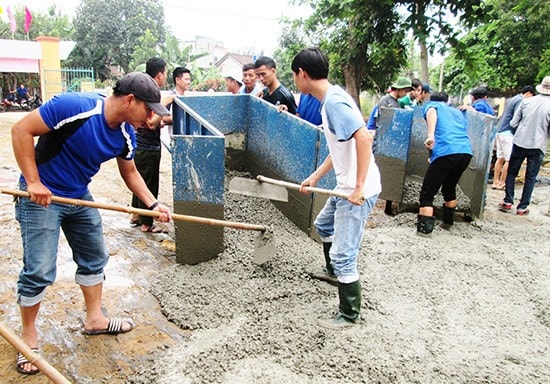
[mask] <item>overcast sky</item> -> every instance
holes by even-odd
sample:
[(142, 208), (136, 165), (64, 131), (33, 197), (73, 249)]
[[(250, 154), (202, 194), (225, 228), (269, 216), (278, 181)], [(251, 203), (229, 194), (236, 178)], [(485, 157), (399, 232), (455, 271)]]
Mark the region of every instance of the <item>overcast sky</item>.
[[(307, 8), (296, 8), (289, 6), (287, 0), (188, 0), (164, 0), (165, 20), (175, 36), (182, 40), (191, 40), (197, 35), (210, 37), (223, 42), (225, 47), (233, 51), (243, 51), (253, 47), (253, 53), (259, 53), (263, 50), (265, 54), (272, 54), (278, 43), (280, 31), (277, 21), (283, 15), (293, 17), (305, 16), (309, 12)], [(72, 15), (80, 1), (76, 0), (57, 1), (49, 0), (0, 0), (0, 6), (5, 8), (9, 5), (16, 7), (27, 6), (32, 13), (33, 9), (44, 11), (50, 4), (55, 4), (65, 13)]]

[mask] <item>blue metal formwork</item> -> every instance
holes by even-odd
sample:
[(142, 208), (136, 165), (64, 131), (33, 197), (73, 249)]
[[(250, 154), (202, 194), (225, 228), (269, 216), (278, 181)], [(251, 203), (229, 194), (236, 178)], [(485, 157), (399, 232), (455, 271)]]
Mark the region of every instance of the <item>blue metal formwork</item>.
[[(285, 112), (279, 113), (275, 107), (265, 101), (249, 95), (210, 95), (206, 96), (187, 96), (176, 99), (173, 112), (174, 121), (171, 149), (173, 160), (174, 194), (174, 204), (176, 212), (223, 219), (224, 169), (225, 150), (236, 147), (243, 152), (246, 160), (246, 169), (253, 175), (263, 174), (269, 177), (299, 183), (310, 175), (329, 154), (324, 135), (318, 127)], [(413, 110), (382, 109), (378, 123), (376, 159), (382, 175), (382, 198), (402, 202), (406, 178), (416, 176), (422, 178), (428, 165), (427, 154), (423, 144), (427, 129), (420, 107)], [(460, 185), (465, 194), (471, 199), (470, 213), (478, 217), (482, 216), (489, 162), (495, 131), (496, 119), (473, 112), (467, 112), (468, 130), (474, 149), (474, 157), (470, 166), (461, 179)], [(186, 223), (176, 223), (177, 262), (192, 264), (208, 260), (223, 250), (223, 229), (214, 227), (206, 228)], [(314, 238), (313, 221), (327, 197), (301, 194), (296, 191), (289, 191), (289, 203), (274, 202), (281, 211), (299, 227)], [(322, 188), (333, 189), (336, 183), (333, 172), (323, 178), (318, 186)]]
[[(246, 148), (248, 169), (254, 174), (263, 174), (267, 176), (292, 182), (299, 184), (313, 172), (324, 159), (328, 153), (323, 133), (319, 128), (306, 121), (288, 113), (279, 113), (273, 105), (257, 98), (250, 98), (249, 125)], [(324, 202), (327, 196), (305, 195), (290, 189), (288, 203), (273, 202), (293, 223), (310, 235), (316, 236), (312, 231), (313, 221), (317, 213)], [(334, 172), (323, 178), (318, 186), (322, 188), (334, 188), (336, 184)]]
[(411, 110), (404, 110), (389, 108), (381, 108), (379, 114), (377, 123), (376, 142), (376, 151), (375, 158), (381, 174), (382, 190), (380, 197), (386, 200), (397, 201), (401, 201), (403, 194), (403, 188), (405, 180), (407, 163), (409, 155), (410, 140), (413, 114)]
[[(223, 135), (234, 133), (239, 133), (246, 134), (248, 127), (248, 114), (250, 95), (213, 95), (211, 96), (186, 96), (179, 99), (192, 110), (199, 114), (201, 118)], [(174, 124), (174, 133), (176, 133), (176, 124)]]
[[(223, 219), (224, 198), (224, 135), (218, 130), (183, 102), (184, 97), (176, 99), (173, 105), (173, 131), (171, 141), (174, 211), (179, 214), (199, 216), (217, 219)], [(218, 227), (182, 221), (177, 221), (175, 225), (176, 231), (176, 259), (178, 263), (187, 264), (196, 264), (211, 259), (224, 250), (223, 227)]]
[[(463, 193), (469, 200), (467, 207), (460, 207), (469, 215), (480, 218), (483, 216), (488, 175), (494, 139), (496, 132), (497, 119), (482, 113), (466, 111), (467, 128), (474, 155), (467, 170), (463, 174), (459, 182), (459, 186)], [(429, 155), (424, 145), (427, 133), (427, 127), (422, 108), (418, 107), (414, 111), (410, 142), (409, 156), (406, 173), (411, 179), (422, 180), (429, 164), (427, 160)]]
[(473, 153), (473, 157), (467, 169), (460, 180), (459, 185), (465, 194), (471, 197), (471, 214), (475, 217), (482, 217), (485, 205), (486, 191), (494, 141), (496, 134), (497, 118), (479, 112), (467, 111), (466, 113), (468, 133)]
[(321, 132), (317, 127), (295, 116), (285, 112), (279, 113), (274, 106), (258, 98), (252, 98), (250, 102), (250, 122), (247, 138), (247, 145), (246, 149), (249, 154), (262, 161), (263, 165), (286, 180), (294, 182), (300, 182), (311, 174), (316, 168), (318, 152), (318, 143)]
[[(313, 172), (328, 153), (322, 132), (318, 127), (285, 112), (279, 113), (274, 106), (258, 98), (247, 95), (206, 95), (202, 96), (186, 96), (178, 99), (174, 108), (174, 120), (171, 150), (173, 157), (175, 207), (185, 202), (187, 213), (195, 198), (207, 197), (206, 202), (218, 207), (223, 207), (222, 192), (223, 184), (221, 155), (224, 151), (221, 143), (212, 143), (213, 139), (225, 138), (226, 154), (230, 148), (243, 150), (247, 170), (254, 176), (260, 174), (283, 180), (299, 183)], [(310, 233), (313, 219), (325, 199), (324, 196), (305, 195), (295, 191), (289, 191), (289, 203), (273, 203), (302, 230)], [(196, 162), (206, 155), (207, 149), (216, 151), (216, 159), (215, 172), (212, 173), (212, 166), (208, 166), (209, 175), (202, 175), (206, 182), (189, 185), (197, 166)], [(334, 174), (326, 176), (318, 186), (325, 188), (333, 188), (335, 184)], [(211, 187), (216, 193), (206, 193), (207, 186)], [(193, 159), (193, 166), (186, 165)], [(199, 151), (195, 154), (190, 152)]]

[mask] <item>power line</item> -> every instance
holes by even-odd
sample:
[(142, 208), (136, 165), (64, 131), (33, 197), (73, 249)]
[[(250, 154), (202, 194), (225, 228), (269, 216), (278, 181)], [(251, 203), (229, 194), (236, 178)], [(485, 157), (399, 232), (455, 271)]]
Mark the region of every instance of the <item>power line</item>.
[(256, 15), (257, 14), (251, 15), (246, 15), (246, 14), (229, 11), (225, 11), (213, 9), (207, 9), (189, 6), (183, 5), (180, 3), (172, 3), (164, 0), (165, 9), (169, 7), (179, 9), (192, 11), (210, 14), (229, 16), (233, 16), (245, 19), (258, 20), (271, 21), (276, 22), (278, 18), (268, 17), (264, 17)]

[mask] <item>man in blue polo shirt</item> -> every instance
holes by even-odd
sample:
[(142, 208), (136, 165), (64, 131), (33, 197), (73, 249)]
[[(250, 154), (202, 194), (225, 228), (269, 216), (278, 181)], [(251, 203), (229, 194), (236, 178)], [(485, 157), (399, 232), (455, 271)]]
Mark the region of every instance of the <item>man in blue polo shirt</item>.
[[(83, 333), (88, 335), (124, 333), (134, 328), (131, 319), (108, 318), (102, 313), (101, 304), (104, 272), (109, 256), (104, 243), (101, 216), (96, 208), (52, 203), (52, 195), (93, 201), (88, 185), (104, 161), (116, 158), (120, 174), (131, 191), (152, 210), (160, 211), (159, 221), (167, 222), (171, 219), (168, 207), (160, 204), (149, 190), (136, 168), (133, 159), (136, 143), (134, 127), (142, 126), (152, 114), (165, 115), (170, 114), (161, 103), (160, 90), (151, 77), (143, 73), (133, 72), (119, 80), (113, 90), (113, 95), (107, 98), (95, 94), (69, 93), (60, 94), (27, 115), (12, 127), (12, 140), (15, 157), (22, 173), (18, 188), (29, 192), (30, 198), (18, 198), (15, 204), (16, 218), (20, 224), (23, 247), (23, 266), (17, 282), (17, 298), (22, 319), (21, 338), (28, 346), (36, 351), (38, 347), (38, 331), (35, 323), (46, 288), (55, 282), (58, 241), (62, 229), (71, 249), (77, 266), (75, 280), (83, 293), (86, 311)], [(16, 360), (17, 370), (23, 374), (35, 374), (39, 369), (19, 353)]]
[(481, 86), (473, 89), (470, 93), (471, 98), (472, 102), (471, 106), (465, 105), (457, 107), (459, 110), (463, 111), (467, 110), (471, 110), (486, 114), (491, 116), (495, 115), (493, 108), (489, 104), (487, 100), (488, 95), (488, 91), (486, 87)]

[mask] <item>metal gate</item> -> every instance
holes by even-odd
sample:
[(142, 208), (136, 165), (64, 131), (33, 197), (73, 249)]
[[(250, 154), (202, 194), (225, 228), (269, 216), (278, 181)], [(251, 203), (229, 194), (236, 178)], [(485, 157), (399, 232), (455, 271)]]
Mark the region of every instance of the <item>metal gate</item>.
[(45, 101), (50, 99), (56, 95), (65, 92), (93, 92), (95, 87), (94, 74), (93, 68), (62, 68), (60, 69), (45, 69), (43, 82), (44, 86), (44, 93)]

